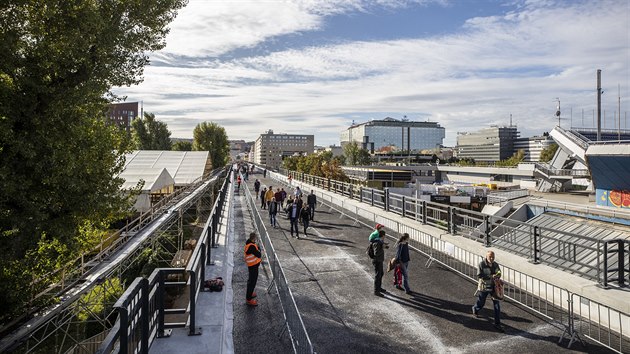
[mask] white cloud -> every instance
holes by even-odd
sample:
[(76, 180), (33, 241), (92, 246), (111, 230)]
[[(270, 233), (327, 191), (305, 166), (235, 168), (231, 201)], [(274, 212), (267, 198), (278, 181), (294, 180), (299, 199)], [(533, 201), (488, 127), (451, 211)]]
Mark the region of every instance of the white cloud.
[[(374, 6), (406, 6), (406, 1), (350, 1), (250, 1), (193, 1), (180, 15), (166, 49), (156, 59), (168, 66), (149, 66), (145, 72), (145, 82), (137, 87), (115, 90), (120, 94), (144, 101), (146, 110), (166, 122), (176, 137), (191, 137), (194, 126), (201, 121), (210, 120), (225, 126), (230, 138), (252, 140), (266, 129), (290, 133), (315, 133), (317, 145), (338, 142), (340, 132), (348, 126), (352, 116), (366, 114), (375, 119), (385, 118), (373, 112), (400, 112), (412, 119), (437, 121), (447, 129), (447, 144), (454, 144), (456, 131), (473, 130), (492, 124), (508, 124), (510, 113), (525, 136), (549, 131), (554, 125), (555, 96), (563, 101), (563, 115), (568, 117), (571, 106), (576, 120), (581, 122), (581, 109), (591, 110), (595, 103), (595, 69), (603, 69), (604, 86), (611, 88), (604, 99), (609, 119), (616, 104), (617, 83), (622, 87), (622, 112), (628, 110), (630, 50), (628, 19), (629, 10), (623, 1), (597, 2), (569, 2), (560, 6), (550, 1), (527, 1), (516, 11), (500, 16), (469, 19), (458, 33), (436, 37), (367, 42), (349, 42), (273, 52), (267, 55), (227, 59), (211, 58), (238, 48), (251, 48), (271, 38), (295, 32), (316, 30), (322, 26), (325, 16), (350, 11), (375, 11)], [(186, 63), (177, 62), (175, 54), (187, 54)]]

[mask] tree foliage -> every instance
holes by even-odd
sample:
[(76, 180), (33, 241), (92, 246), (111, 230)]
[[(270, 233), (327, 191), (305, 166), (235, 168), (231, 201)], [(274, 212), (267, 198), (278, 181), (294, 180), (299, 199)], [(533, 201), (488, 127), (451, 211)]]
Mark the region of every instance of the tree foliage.
[(518, 150), (513, 156), (505, 160), (500, 161), (496, 163), (497, 166), (504, 167), (514, 167), (524, 160), (525, 156), (525, 154), (524, 150)]
[(229, 144), (227, 135), (224, 128), (213, 122), (203, 122), (196, 126), (193, 132), (193, 151), (209, 151), (209, 155), (212, 163), (212, 168), (219, 168), (224, 166), (227, 164), (229, 156)]
[(555, 154), (558, 148), (558, 145), (554, 143), (549, 146), (549, 147), (542, 150), (540, 156), (540, 161), (543, 162), (547, 162), (551, 161)]
[(172, 145), (172, 150), (175, 151), (192, 151), (192, 142), (183, 140), (177, 140), (179, 141), (175, 141)]
[(347, 177), (341, 167), (340, 159), (333, 157), (331, 152), (319, 154), (312, 154), (305, 156), (294, 156), (288, 157), (283, 160), (283, 167), (288, 170), (300, 172), (320, 177), (343, 181), (347, 181)]
[[(122, 181), (116, 177), (124, 167), (124, 153), (130, 149), (129, 139), (115, 127), (104, 122), (109, 101), (115, 98), (110, 93), (111, 87), (136, 84), (142, 80), (143, 67), (149, 62), (145, 52), (162, 49), (169, 24), (186, 0), (148, 0), (140, 2), (133, 0), (103, 1), (73, 0), (8, 0), (0, 3), (0, 152), (0, 266), (0, 308), (5, 316), (21, 311), (21, 306), (31, 298), (33, 281), (57, 269), (84, 250), (94, 233), (80, 231), (104, 227), (130, 204), (119, 191)], [(55, 277), (46, 277), (46, 281), (54, 281)]]
[(360, 148), (359, 144), (355, 141), (349, 143), (344, 145), (343, 150), (346, 164), (351, 166), (360, 165), (371, 165), (371, 155), (366, 149)]
[(156, 120), (154, 114), (145, 112), (143, 118), (139, 117), (132, 121), (132, 127), (133, 129), (132, 136), (138, 150), (171, 150), (170, 132), (166, 123)]

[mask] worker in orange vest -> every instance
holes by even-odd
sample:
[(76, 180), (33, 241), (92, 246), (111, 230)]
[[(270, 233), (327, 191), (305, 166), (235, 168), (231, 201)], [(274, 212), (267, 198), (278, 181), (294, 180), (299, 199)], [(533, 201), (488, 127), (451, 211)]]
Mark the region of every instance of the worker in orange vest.
[(256, 233), (251, 232), (244, 248), (244, 253), (245, 261), (248, 267), (249, 276), (247, 282), (246, 301), (247, 305), (253, 306), (257, 306), (256, 294), (254, 290), (256, 286), (259, 271), (258, 270), (261, 260), (262, 255), (256, 242), (257, 237)]

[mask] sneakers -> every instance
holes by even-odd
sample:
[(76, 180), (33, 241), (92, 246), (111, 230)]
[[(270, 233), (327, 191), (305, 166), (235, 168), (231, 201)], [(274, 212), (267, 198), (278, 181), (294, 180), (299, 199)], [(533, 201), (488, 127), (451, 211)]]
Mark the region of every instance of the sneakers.
[(413, 295), (414, 294), (413, 291), (410, 290), (405, 292), (407, 295)]
[(376, 291), (375, 293), (374, 291), (374, 295), (380, 297), (384, 297), (384, 295), (380, 292)]
[(246, 304), (250, 306), (257, 306), (258, 304), (256, 299), (252, 299), (250, 300), (246, 300)]
[(380, 290), (381, 293), (387, 293), (387, 290), (382, 288)]
[(256, 298), (257, 296), (256, 292), (253, 292), (252, 294), (252, 298)]
[(472, 308), (472, 312), (473, 316), (477, 318), (479, 317), (478, 310), (476, 310), (474, 306)]
[(501, 324), (494, 324), (495, 329), (498, 329), (496, 330), (502, 333), (505, 333), (505, 331), (503, 327), (502, 328)]

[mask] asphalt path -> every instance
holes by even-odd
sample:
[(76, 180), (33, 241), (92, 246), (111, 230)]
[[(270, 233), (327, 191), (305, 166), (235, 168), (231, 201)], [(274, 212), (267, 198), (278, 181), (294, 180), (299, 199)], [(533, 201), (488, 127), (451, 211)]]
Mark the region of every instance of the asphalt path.
[[(279, 228), (268, 228), (273, 244), (286, 275), (308, 333), (317, 353), (476, 353), (483, 351), (509, 353), (610, 353), (608, 349), (590, 342), (585, 348), (578, 341), (567, 350), (568, 338), (558, 343), (564, 329), (560, 325), (547, 322), (543, 317), (507, 301), (501, 301), (504, 334), (493, 327), (492, 301), (488, 300), (478, 319), (472, 316), (471, 308), (477, 298), (473, 296), (476, 284), (436, 262), (426, 267), (428, 258), (418, 252), (412, 252), (409, 266), (410, 284), (413, 294), (408, 295), (393, 286), (393, 273), (385, 273), (382, 286), (387, 290), (384, 299), (373, 295), (373, 268), (370, 260), (364, 253), (372, 225), (358, 223), (329, 206), (319, 204), (306, 237), (300, 224), (300, 239), (292, 238), (289, 231), (289, 222), (282, 214), (278, 214)], [(257, 287), (260, 305), (254, 309), (244, 304), (247, 270), (239, 254), (246, 235), (253, 230), (250, 213), (242, 193), (236, 196), (237, 231), (234, 273), (234, 346), (237, 353), (267, 352), (286, 353), (293, 351), (286, 331), (282, 331), (283, 319), (275, 291), (266, 292), (271, 277), (267, 268), (263, 266)], [(289, 194), (294, 189), (258, 174), (251, 175), (247, 184), (252, 192), (254, 180), (258, 178), (263, 186), (283, 187)], [(386, 260), (394, 255), (395, 234), (389, 236), (390, 249), (386, 250)], [(268, 211), (257, 209), (269, 226)]]

